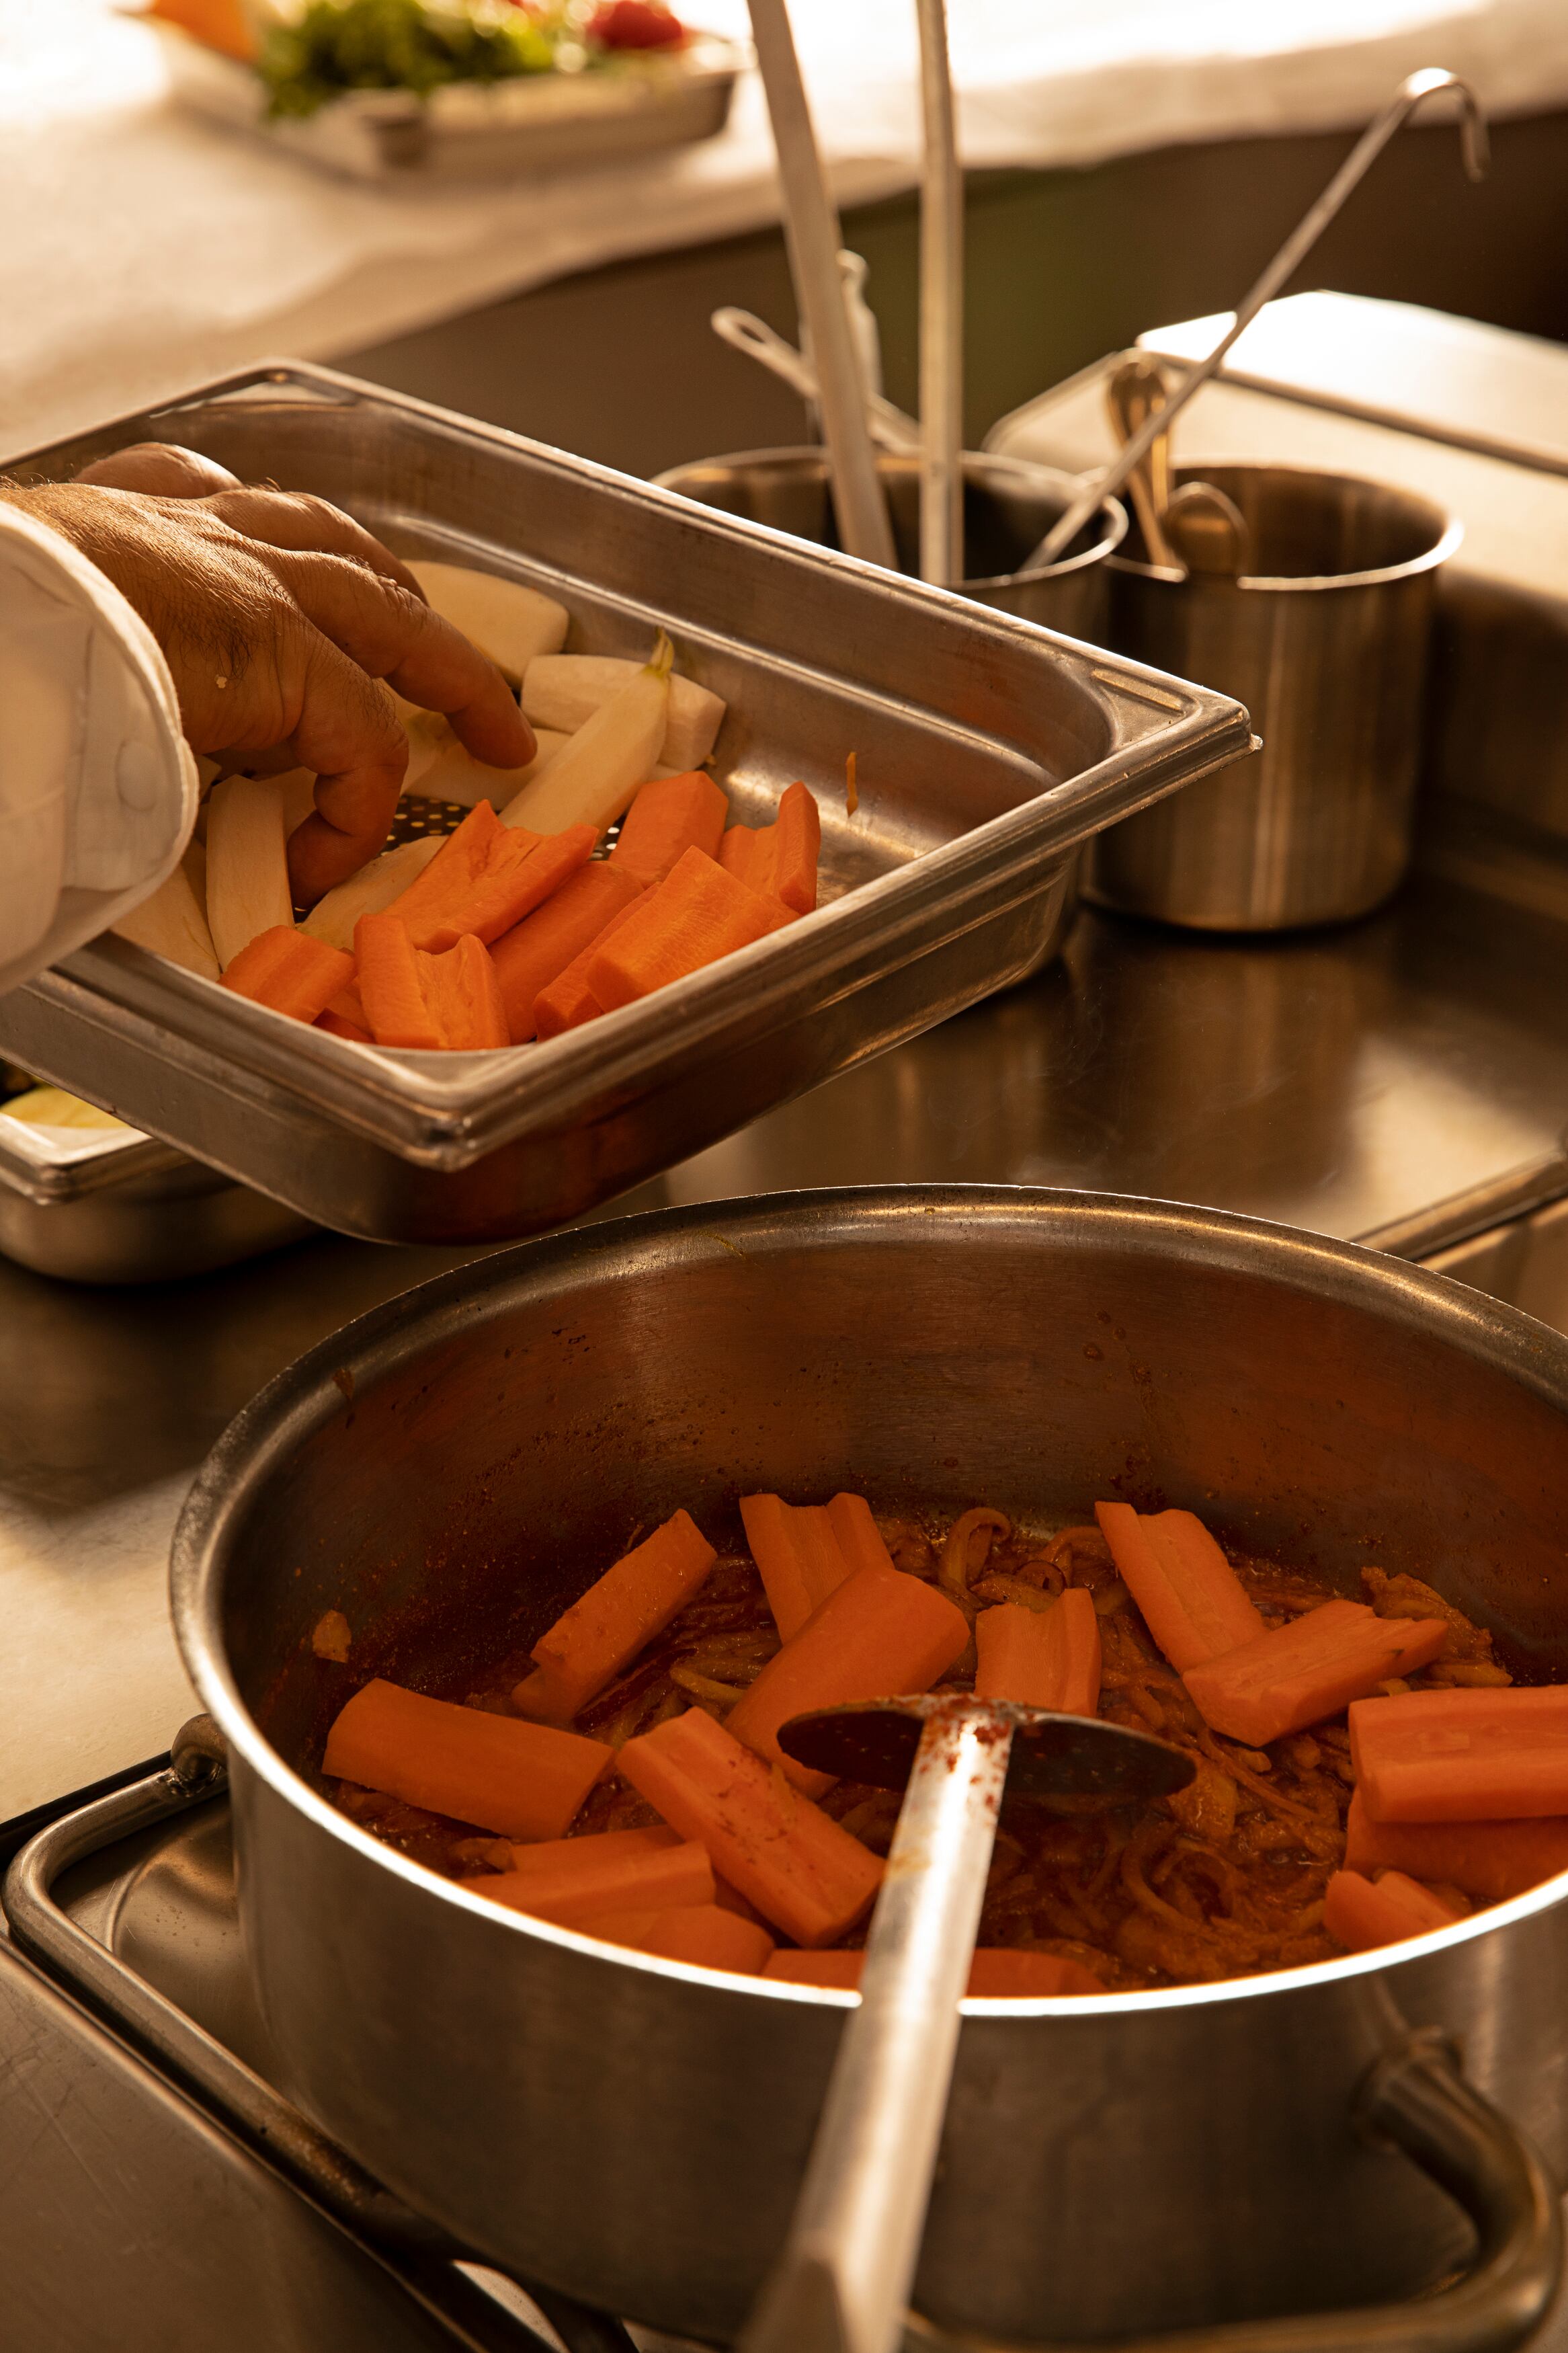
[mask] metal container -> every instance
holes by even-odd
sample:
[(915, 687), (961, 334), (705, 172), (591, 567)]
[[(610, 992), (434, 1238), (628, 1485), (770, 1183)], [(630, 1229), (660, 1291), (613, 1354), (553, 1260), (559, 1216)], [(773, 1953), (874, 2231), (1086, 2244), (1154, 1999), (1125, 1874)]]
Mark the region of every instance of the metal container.
[(46, 1131), (0, 1113), (0, 1253), (49, 1277), (95, 1284), (128, 1284), (172, 1280), (204, 1273), (285, 1245), (313, 1230), (310, 1222), (279, 1203), (134, 1130)]
[[(1568, 1669), (1568, 1342), (1507, 1308), (1395, 1261), (1222, 1213), (1100, 1196), (940, 1187), (794, 1196), (658, 1215), (538, 1244), (407, 1293), (300, 1360), (233, 1423), (199, 1477), (174, 1541), (172, 1594), (185, 1662), (229, 1744), (242, 1916), (252, 1975), (293, 2096), (394, 2190), (493, 2260), (657, 2326), (713, 2339), (733, 2332), (784, 2233), (849, 1996), (723, 1977), (628, 1954), (500, 1911), (373, 1841), (326, 1803), (311, 1782), (326, 1723), (368, 1673), (441, 1673), (535, 1637), (629, 1531), (682, 1504), (721, 1536), (742, 1493), (864, 1491), (879, 1504), (1078, 1515), (1096, 1493), (1197, 1505), (1226, 1536), (1354, 1583), (1360, 1560), (1415, 1572), (1503, 1633), (1510, 1656), (1537, 1675)], [(1432, 2183), (1358, 2131), (1358, 2101), (1412, 2061), (1409, 2036), (1435, 2027), (1462, 2035), (1474, 2082), (1565, 2165), (1567, 1877), (1404, 1947), (1266, 1977), (1086, 2001), (969, 2003), (917, 2296), (943, 2325), (1058, 2342), (1418, 2294), (1467, 2260), (1468, 2231)], [(1479, 2348), (1519, 2342), (1542, 2308), (1468, 2290), (1468, 2334), (1440, 2296), (1382, 2321), (1248, 2334), (1247, 2347)], [(327, 1608), (344, 1610), (353, 1635), (346, 1669), (314, 1658), (310, 1631)], [(1432, 2149), (1471, 2094), (1454, 2091), (1426, 2109)]]
[[(1012, 569), (1035, 548), (1081, 487), (1076, 478), (1021, 460), (972, 452), (963, 458), (964, 557), (975, 575), (963, 580), (958, 594), (1068, 636), (1103, 644), (1109, 610), (1107, 561), (1125, 538), (1128, 517), (1117, 500), (1109, 499), (1063, 558), (1049, 567), (1023, 572)], [(686, 463), (656, 478), (660, 486), (721, 511), (819, 544), (838, 545), (824, 450), (800, 447), (737, 453)], [(900, 567), (912, 577), (920, 575), (920, 463), (918, 456), (878, 452), (878, 470), (886, 491)]]
[[(551, 1042), (485, 1055), (418, 1054), (356, 1046), (288, 1020), (113, 937), (100, 940), (0, 1001), (0, 1052), (324, 1224), (375, 1240), (472, 1241), (505, 1239), (565, 1222), (854, 1063), (925, 1029), (1036, 967), (1059, 923), (1077, 848), (1089, 834), (1231, 756), (1247, 739), (1246, 714), (1226, 696), (1152, 680), (1141, 668), (832, 554), (769, 535), (588, 462), (328, 372), (291, 365), (256, 370), (14, 464), (14, 477), (56, 480), (128, 441), (171, 438), (202, 449), (241, 474), (331, 498), (403, 551), (473, 563), (544, 587), (569, 605), (578, 649), (640, 655), (660, 624), (675, 638), (680, 669), (729, 700), (716, 769), (739, 815), (759, 820), (794, 778), (808, 782), (823, 812), (823, 906), (783, 933)], [(859, 813), (845, 809), (845, 758), (858, 754)]]
[(1204, 480), (1229, 495), (1249, 525), (1254, 571), (1239, 578), (1166, 573), (1121, 555), (1112, 560), (1112, 641), (1156, 668), (1216, 684), (1246, 700), (1263, 744), (1179, 802), (1139, 816), (1100, 840), (1086, 863), (1085, 892), (1105, 905), (1196, 928), (1262, 932), (1344, 920), (1370, 912), (1395, 889), (1409, 861), (1427, 651), (1437, 569), (1459, 546), (1463, 529), (1431, 501), (1384, 483), (1279, 466), (1215, 464), (1179, 468), (1177, 482)]

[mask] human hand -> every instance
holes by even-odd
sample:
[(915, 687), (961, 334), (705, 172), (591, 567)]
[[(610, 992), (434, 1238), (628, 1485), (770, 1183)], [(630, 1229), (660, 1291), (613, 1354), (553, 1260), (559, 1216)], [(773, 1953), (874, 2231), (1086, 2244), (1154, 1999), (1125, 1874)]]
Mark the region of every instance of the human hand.
[(0, 495), (65, 536), (115, 585), (147, 623), (170, 664), (187, 739), (195, 751), (242, 760), (279, 748), (316, 776), (316, 807), (289, 843), (290, 881), (298, 901), (310, 904), (381, 849), (399, 797), (408, 743), (380, 679), (409, 701), (446, 713), (460, 741), (487, 765), (516, 768), (533, 756), (533, 737), (501, 675), (449, 624), (432, 612), (405, 567), (349, 516), (315, 497), (246, 488), (193, 452), (144, 444), (92, 466), (73, 484), (4, 488)]

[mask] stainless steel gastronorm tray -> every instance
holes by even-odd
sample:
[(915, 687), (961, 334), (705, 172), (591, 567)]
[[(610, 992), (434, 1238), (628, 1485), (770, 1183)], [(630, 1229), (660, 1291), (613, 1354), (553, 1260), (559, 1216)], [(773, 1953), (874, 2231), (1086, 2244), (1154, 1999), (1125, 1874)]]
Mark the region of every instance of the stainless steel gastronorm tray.
[[(20, 480), (61, 479), (106, 450), (150, 437), (184, 442), (256, 479), (331, 498), (401, 550), (477, 565), (548, 589), (572, 610), (574, 650), (640, 654), (660, 624), (674, 637), (679, 668), (729, 700), (714, 766), (739, 814), (758, 821), (787, 782), (804, 776), (822, 807), (824, 905), (784, 933), (550, 1043), (483, 1055), (436, 1056), (361, 1048), (277, 1017), (119, 940), (102, 939), (0, 1002), (0, 1052), (322, 1223), (376, 1240), (500, 1240), (553, 1227), (699, 1150), (775, 1105), (1024, 976), (1038, 960), (1064, 902), (1074, 849), (1096, 831), (1230, 757), (1247, 742), (1247, 714), (1233, 701), (934, 590), (739, 522), (566, 454), (321, 369), (282, 364), (258, 368), (12, 463)], [(859, 811), (845, 811), (844, 762), (858, 754)]]

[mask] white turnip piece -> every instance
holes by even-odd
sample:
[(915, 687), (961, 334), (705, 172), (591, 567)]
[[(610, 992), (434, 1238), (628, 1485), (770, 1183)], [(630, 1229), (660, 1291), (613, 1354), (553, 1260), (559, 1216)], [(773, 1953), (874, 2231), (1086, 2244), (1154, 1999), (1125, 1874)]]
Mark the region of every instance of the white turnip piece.
[(293, 923), (292, 900), (287, 868), (287, 800), (297, 793), (299, 771), (283, 777), (229, 776), (214, 786), (208, 802), (206, 913), (212, 941), (220, 966), (225, 969), (249, 942), (269, 927)]
[(535, 656), (556, 653), (564, 642), (570, 620), (566, 608), (552, 598), (518, 583), (464, 566), (420, 560), (409, 565), (433, 609), (454, 625), (516, 686)]
[[(638, 671), (635, 662), (612, 657), (542, 654), (531, 662), (522, 684), (522, 710), (531, 724), (574, 733)], [(671, 675), (665, 737), (656, 757), (672, 773), (684, 773), (700, 766), (710, 754), (728, 707), (721, 698), (689, 680)]]
[(667, 730), (671, 644), (661, 630), (651, 659), (646, 666), (626, 665), (627, 680), (593, 712), (529, 783), (500, 813), (505, 824), (551, 835), (576, 823), (592, 824), (601, 834), (625, 811), (639, 786), (648, 779)]
[(429, 834), (384, 851), (328, 893), (317, 904), (300, 928), (314, 937), (345, 952), (353, 951), (355, 924), (362, 915), (381, 913), (406, 890), (444, 845), (445, 837)]
[(185, 860), (170, 873), (148, 899), (118, 918), (112, 928), (115, 934), (164, 957), (185, 969), (215, 981), (220, 977), (220, 965), (190, 869), (191, 852), (187, 851)]

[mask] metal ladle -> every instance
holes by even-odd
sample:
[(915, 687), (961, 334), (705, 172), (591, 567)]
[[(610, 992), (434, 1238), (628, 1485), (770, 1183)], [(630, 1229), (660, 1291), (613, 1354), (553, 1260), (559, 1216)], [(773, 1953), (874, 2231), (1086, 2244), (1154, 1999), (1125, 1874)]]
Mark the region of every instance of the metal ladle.
[(741, 2339), (740, 2353), (893, 2353), (904, 2321), (948, 2098), (960, 2023), (1002, 1798), (1079, 1812), (1145, 1801), (1187, 1786), (1195, 1769), (1190, 1756), (1150, 1736), (1089, 1718), (950, 1694), (841, 1706), (792, 1719), (778, 1736), (786, 1753), (816, 1768), (879, 1787), (907, 1789), (867, 1944), (858, 2009), (846, 2024), (785, 2250), (760, 2295)]
[(1188, 574), (1234, 578), (1251, 569), (1251, 535), (1247, 522), (1235, 501), (1213, 483), (1195, 480), (1184, 484), (1169, 498), (1160, 521), (1171, 554)]
[[(1164, 569), (1180, 569), (1180, 561), (1167, 542), (1163, 519), (1170, 500), (1169, 437), (1162, 432), (1155, 437), (1143, 459), (1131, 470), (1127, 483), (1150, 564)], [(1164, 376), (1156, 361), (1132, 354), (1115, 367), (1105, 386), (1106, 405), (1118, 444), (1128, 445), (1150, 417), (1164, 408), (1167, 396)]]
[(1475, 183), (1484, 178), (1489, 165), (1485, 117), (1470, 86), (1447, 69), (1426, 69), (1408, 76), (1244, 299), (1225, 335), (1203, 361), (1191, 368), (1163, 412), (1151, 417), (1108, 469), (1068, 508), (1018, 569), (1044, 568), (1057, 561), (1104, 499), (1121, 491), (1159, 435), (1167, 431), (1184, 406), (1213, 377), (1241, 334), (1302, 262), (1394, 135), (1415, 110), (1438, 92), (1452, 91), (1460, 101), (1462, 155), (1467, 175)]

